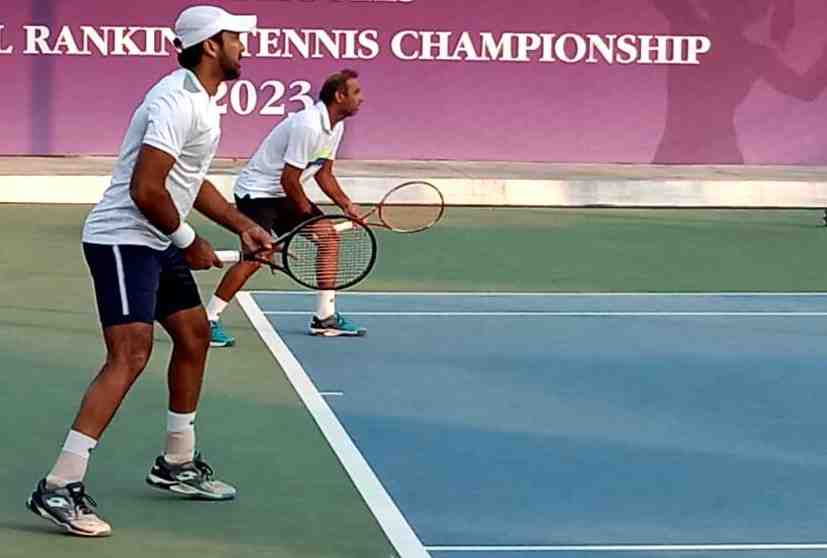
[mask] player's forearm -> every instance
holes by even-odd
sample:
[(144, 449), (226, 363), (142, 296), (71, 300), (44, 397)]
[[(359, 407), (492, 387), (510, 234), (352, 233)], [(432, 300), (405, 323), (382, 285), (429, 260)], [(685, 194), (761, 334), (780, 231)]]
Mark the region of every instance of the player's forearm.
[(312, 204), (306, 195), (300, 182), (297, 177), (283, 175), (281, 179), (281, 185), (286, 195), (301, 213), (308, 214), (312, 213)]
[(317, 174), (315, 178), (320, 188), (336, 205), (345, 210), (352, 205), (352, 201), (350, 199), (344, 192), (334, 175), (330, 173), (326, 173), (322, 171)]
[(202, 185), (197, 196), (194, 204), (194, 208), (211, 220), (234, 233), (239, 234), (255, 226), (254, 222), (238, 211), (235, 207), (230, 204), (211, 182), (205, 180)]
[(166, 187), (166, 178), (175, 162), (174, 158), (168, 154), (152, 146), (143, 145), (139, 152), (130, 182), (130, 195), (137, 208), (147, 219), (154, 226), (164, 233), (168, 235), (177, 230), (180, 224), (180, 219), (178, 211)]
[(133, 178), (130, 187), (130, 195), (136, 206), (152, 225), (168, 236), (180, 226), (180, 219), (177, 209), (163, 182), (157, 182), (150, 180), (141, 180)]

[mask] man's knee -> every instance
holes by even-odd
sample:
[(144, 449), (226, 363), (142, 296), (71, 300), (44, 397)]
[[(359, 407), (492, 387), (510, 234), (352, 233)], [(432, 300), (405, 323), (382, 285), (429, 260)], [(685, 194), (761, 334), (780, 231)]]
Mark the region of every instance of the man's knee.
[(151, 347), (143, 347), (131, 346), (121, 350), (117, 350), (110, 354), (108, 361), (111, 366), (120, 370), (124, 370), (130, 375), (136, 376), (142, 372), (148, 363), (151, 353)]
[(209, 346), (210, 338), (210, 333), (209, 322), (206, 320), (199, 320), (193, 324), (192, 330), (192, 340), (198, 349), (206, 350)]
[(172, 339), (175, 351), (189, 357), (203, 357), (209, 348), (210, 338), (210, 325), (204, 307), (197, 307), (177, 312), (162, 320), (161, 323), (170, 335)]
[(190, 322), (186, 328), (182, 328), (173, 339), (174, 345), (176, 349), (182, 350), (191, 355), (196, 356), (206, 353), (209, 347), (210, 339), (210, 333), (209, 322), (205, 319), (197, 319)]
[(149, 360), (152, 350), (152, 325), (145, 327), (138, 326), (134, 327), (113, 328), (105, 332), (107, 343), (107, 362), (108, 368), (121, 372), (132, 379), (143, 371)]

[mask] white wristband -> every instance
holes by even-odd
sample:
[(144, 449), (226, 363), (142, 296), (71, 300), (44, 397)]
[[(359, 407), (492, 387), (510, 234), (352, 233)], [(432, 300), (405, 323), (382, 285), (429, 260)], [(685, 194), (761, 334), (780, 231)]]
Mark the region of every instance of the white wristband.
[(195, 231), (188, 223), (181, 221), (180, 225), (174, 232), (169, 235), (170, 239), (175, 246), (181, 249), (185, 249), (191, 245), (195, 241), (196, 235)]

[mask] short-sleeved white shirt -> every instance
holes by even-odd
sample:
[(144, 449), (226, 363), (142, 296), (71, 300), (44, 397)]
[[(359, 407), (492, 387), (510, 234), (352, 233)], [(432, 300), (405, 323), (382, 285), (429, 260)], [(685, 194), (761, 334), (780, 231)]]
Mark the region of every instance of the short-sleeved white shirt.
[(344, 131), (344, 122), (340, 121), (332, 128), (328, 109), (324, 103), (320, 102), (314, 106), (290, 116), (275, 127), (259, 147), (248, 163), (240, 173), (235, 185), (235, 194), (239, 197), (249, 196), (253, 198), (282, 197), (286, 196), (281, 185), (281, 176), (285, 163), (303, 170), (301, 180), (303, 184), (318, 173), (325, 161), (335, 159)]
[(218, 147), (220, 136), (220, 115), (215, 103), (192, 72), (185, 69), (179, 69), (165, 77), (152, 87), (134, 114), (127, 130), (110, 183), (101, 200), (88, 215), (83, 232), (83, 241), (100, 244), (136, 244), (162, 250), (170, 245), (168, 237), (150, 223), (134, 203), (130, 195), (129, 187), (138, 154), (142, 145), (146, 144), (161, 150), (174, 157), (176, 161), (166, 179), (166, 187), (183, 221), (189, 214)]

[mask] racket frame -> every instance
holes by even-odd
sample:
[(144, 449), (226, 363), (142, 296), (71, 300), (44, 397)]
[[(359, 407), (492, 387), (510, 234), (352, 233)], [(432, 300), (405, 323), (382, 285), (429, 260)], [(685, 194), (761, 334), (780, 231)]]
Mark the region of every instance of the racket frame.
[[(371, 245), (371, 255), (370, 260), (361, 274), (348, 282), (336, 286), (333, 290), (344, 290), (362, 281), (372, 270), (375, 264), (377, 255), (377, 241), (375, 235), (370, 227), (347, 216), (338, 214), (326, 214), (314, 216), (301, 223), (286, 233), (273, 239), (273, 246), (282, 245), (280, 250), (274, 253), (268, 258), (257, 257), (257, 253), (246, 253), (242, 251), (218, 251), (217, 254), (223, 263), (236, 263), (240, 261), (253, 261), (268, 266), (272, 274), (279, 271), (284, 273), (299, 284), (313, 290), (328, 290), (316, 285), (305, 282), (291, 270), (289, 261), (292, 256), (289, 249), (291, 241), (302, 233), (305, 228), (321, 221), (327, 221), (340, 220), (333, 228), (339, 233), (359, 226), (368, 234)], [(279, 263), (275, 260), (280, 254)]]
[[(445, 212), (446, 207), (444, 196), (436, 186), (429, 182), (421, 180), (412, 180), (401, 183), (395, 186), (385, 193), (377, 205), (362, 217), (363, 221), (369, 225), (374, 226), (379, 226), (398, 233), (409, 234), (421, 232), (430, 228), (441, 220)], [(384, 216), (383, 210), (386, 206), (386, 202), (390, 196), (399, 190), (414, 184), (423, 184), (428, 186), (439, 196), (440, 208), (436, 217), (427, 224), (413, 229), (406, 229), (395, 227), (388, 223)], [(379, 221), (369, 222), (368, 218), (376, 212)]]

